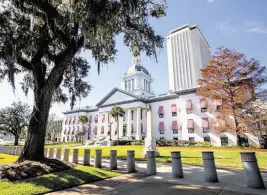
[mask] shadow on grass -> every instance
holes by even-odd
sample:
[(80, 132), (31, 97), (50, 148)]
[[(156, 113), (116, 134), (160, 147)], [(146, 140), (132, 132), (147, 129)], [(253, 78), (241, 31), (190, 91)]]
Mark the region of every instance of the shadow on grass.
[[(92, 169), (93, 170), (87, 169), (91, 172), (87, 172), (82, 170), (73, 169), (69, 169), (71, 170), (66, 170), (64, 171), (32, 178), (27, 179), (18, 181), (16, 181), (24, 185), (28, 184), (32, 184), (36, 190), (34, 194), (44, 193), (61, 190), (78, 186), (83, 184), (90, 183), (98, 181), (112, 177), (113, 175), (110, 174), (110, 172), (105, 173), (104, 171)], [(104, 182), (102, 184), (98, 186), (97, 190), (106, 189), (106, 186), (111, 184), (109, 184)], [(39, 187), (42, 191), (44, 186), (46, 188), (45, 192), (41, 191), (37, 192)], [(120, 181), (116, 181), (116, 182), (119, 186)], [(84, 189), (84, 186), (79, 187)], [(33, 192), (29, 192), (30, 195)], [(15, 184), (14, 187), (16, 187)]]

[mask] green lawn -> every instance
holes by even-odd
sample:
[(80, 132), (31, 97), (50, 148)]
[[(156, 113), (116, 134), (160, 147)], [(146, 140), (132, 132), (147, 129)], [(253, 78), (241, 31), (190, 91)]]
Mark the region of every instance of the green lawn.
[(0, 154), (0, 165), (7, 164), (15, 161), (19, 158), (17, 156), (13, 156), (4, 154)]
[(47, 144), (44, 146), (48, 148), (55, 147), (73, 147), (78, 146), (76, 147), (80, 146), (84, 146), (85, 145), (81, 143), (71, 142), (62, 142), (58, 143), (52, 144)]
[[(215, 160), (217, 167), (242, 168), (243, 167), (240, 156), (239, 152), (252, 151), (256, 151), (256, 155), (258, 160), (259, 167), (267, 170), (267, 151), (262, 150), (258, 149), (252, 149), (230, 148), (208, 148), (186, 147), (158, 147), (158, 151), (160, 152), (160, 157), (156, 158), (157, 162), (161, 162), (165, 163), (167, 162), (171, 162), (170, 151), (181, 151), (182, 158), (182, 162), (185, 164), (198, 165), (202, 165), (201, 151), (207, 151), (209, 150), (214, 151)], [(141, 155), (143, 150), (143, 146), (114, 146), (112, 147), (87, 147), (92, 150), (89, 156), (94, 157), (94, 153), (95, 149), (102, 149), (102, 157), (109, 157), (109, 152), (112, 148), (118, 151), (118, 159), (126, 159), (127, 150), (135, 150), (136, 159), (140, 160), (144, 160)], [(84, 152), (84, 148), (81, 148), (79, 152), (79, 156), (83, 156)], [(74, 152), (71, 148), (70, 153)]]
[(87, 183), (91, 183), (97, 181), (121, 175), (121, 174), (114, 172), (109, 171), (95, 168), (91, 167), (78, 165), (73, 169), (68, 170), (60, 172), (49, 174), (33, 178), (18, 181), (14, 182), (0, 182), (0, 194), (7, 195), (28, 195), (48, 193), (49, 192), (72, 187)]

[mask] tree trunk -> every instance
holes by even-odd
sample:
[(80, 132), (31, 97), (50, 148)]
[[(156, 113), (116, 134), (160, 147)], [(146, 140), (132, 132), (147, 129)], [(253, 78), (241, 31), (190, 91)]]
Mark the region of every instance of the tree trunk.
[(15, 137), (14, 145), (17, 146), (19, 142), (19, 136), (17, 135), (13, 136)]
[(44, 149), (46, 133), (46, 129), (48, 118), (51, 102), (52, 98), (53, 90), (49, 90), (49, 88), (44, 88), (40, 89), (40, 87), (35, 94), (35, 100), (34, 98), (35, 103), (33, 109), (30, 121), (29, 126), (28, 132), (24, 147), (20, 156), (17, 162), (21, 162), (25, 160), (39, 161), (44, 159)]

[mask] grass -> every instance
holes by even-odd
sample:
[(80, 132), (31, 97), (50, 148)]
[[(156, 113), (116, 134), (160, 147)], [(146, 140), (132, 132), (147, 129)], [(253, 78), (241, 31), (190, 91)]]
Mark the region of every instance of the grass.
[(9, 164), (7, 163), (15, 162), (18, 158), (18, 156), (13, 156), (4, 154), (0, 154), (0, 165)]
[(46, 144), (45, 146), (46, 148), (57, 147), (73, 147), (78, 146), (76, 147), (80, 146), (84, 146), (84, 144), (75, 142), (59, 142), (61, 143), (50, 144)]
[(121, 175), (120, 173), (113, 172), (105, 170), (95, 168), (91, 167), (79, 165), (72, 169), (60, 172), (48, 174), (37, 177), (31, 178), (29, 179), (19, 180), (15, 182), (0, 182), (0, 194), (9, 195), (28, 195), (48, 193), (49, 192), (68, 188), (80, 185), (87, 183), (91, 183), (97, 181)]
[[(241, 158), (239, 152), (254, 151), (255, 150), (259, 166), (259, 167), (263, 169), (267, 169), (267, 150), (255, 149), (229, 148), (208, 148), (186, 147), (157, 147), (158, 150), (161, 156), (155, 159), (158, 162), (167, 163), (171, 163), (171, 151), (181, 151), (182, 159), (182, 163), (185, 164), (195, 165), (202, 166), (203, 164), (201, 155), (201, 151), (214, 151), (215, 158), (215, 162), (217, 167), (233, 168), (243, 168)], [(109, 151), (113, 149), (118, 151), (118, 155), (117, 153), (119, 159), (126, 159), (127, 150), (135, 150), (135, 156), (137, 160), (145, 160), (141, 155), (143, 151), (144, 146), (115, 146), (111, 147), (87, 147), (91, 149), (90, 156), (94, 157), (95, 153), (95, 149), (102, 149), (102, 157), (109, 157)], [(79, 149), (79, 156), (83, 156), (84, 152), (84, 148)], [(73, 151), (71, 148), (70, 152), (72, 155)]]

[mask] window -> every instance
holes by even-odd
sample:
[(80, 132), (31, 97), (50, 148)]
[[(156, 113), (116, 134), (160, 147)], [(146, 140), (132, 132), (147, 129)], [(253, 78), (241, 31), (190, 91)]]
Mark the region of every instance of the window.
[(191, 143), (195, 143), (195, 138), (193, 137), (189, 137), (189, 142)]
[(186, 102), (186, 110), (187, 114), (193, 113), (192, 112), (192, 102), (190, 100)]
[(187, 121), (188, 124), (187, 125), (188, 133), (194, 133), (194, 123), (193, 119), (188, 119), (188, 123)]
[(143, 115), (143, 111), (141, 107), (140, 112), (140, 116), (142, 121)]
[(177, 116), (177, 112), (172, 112), (172, 116)]
[(209, 131), (209, 122), (208, 118), (202, 118), (202, 125), (203, 133), (208, 133)]
[(207, 108), (201, 108), (201, 111), (202, 113), (207, 112)]
[(164, 131), (160, 131), (160, 134), (164, 134)]
[(160, 140), (164, 140), (164, 137), (160, 137)]
[(221, 145), (223, 146), (227, 146), (228, 144), (228, 138), (226, 137), (221, 137)]
[(123, 136), (126, 136), (127, 129), (127, 125), (125, 123), (123, 126)]
[(141, 134), (143, 134), (143, 124), (141, 124)]
[(128, 91), (131, 91), (131, 83), (129, 79), (128, 84)]
[(135, 86), (134, 79), (132, 79), (132, 90), (135, 90)]
[(209, 129), (203, 128), (203, 133), (209, 133)]
[(164, 114), (159, 114), (159, 118), (164, 118)]
[(194, 133), (194, 129), (188, 128), (188, 133)]
[(178, 134), (178, 130), (173, 130), (173, 134)]
[(125, 91), (127, 91), (127, 81), (125, 81)]
[(131, 133), (134, 133), (133, 123), (132, 125), (131, 123)]
[(173, 137), (173, 140), (178, 140), (178, 137)]
[(204, 137), (204, 142), (210, 142), (210, 137)]
[(190, 109), (186, 109), (187, 114), (188, 114), (192, 113), (192, 110)]
[(131, 119), (132, 121), (134, 117), (134, 113), (132, 109), (131, 111)]
[(122, 118), (123, 116), (123, 121), (127, 120), (126, 119), (126, 115), (124, 111)]

